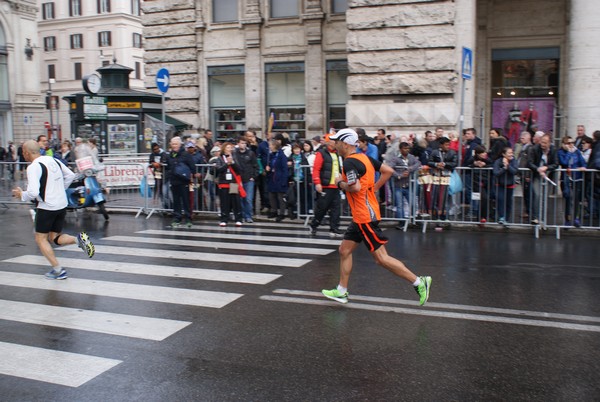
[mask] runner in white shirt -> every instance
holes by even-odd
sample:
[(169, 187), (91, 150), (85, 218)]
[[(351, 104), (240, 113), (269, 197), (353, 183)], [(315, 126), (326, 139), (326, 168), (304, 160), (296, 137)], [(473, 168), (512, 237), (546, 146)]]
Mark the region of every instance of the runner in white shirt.
[(61, 266), (55, 256), (51, 243), (58, 245), (78, 244), (90, 258), (94, 255), (95, 249), (87, 234), (83, 231), (76, 237), (62, 233), (67, 204), (66, 189), (71, 183), (75, 175), (64, 165), (53, 157), (40, 155), (40, 145), (31, 139), (23, 144), (23, 155), (26, 161), (31, 163), (27, 168), (27, 177), (28, 183), (26, 192), (19, 187), (13, 189), (13, 196), (25, 202), (30, 201), (37, 201), (37, 212), (35, 218), (35, 239), (41, 252), (51, 264), (52, 270), (45, 275), (49, 279), (64, 279), (68, 277), (67, 272)]

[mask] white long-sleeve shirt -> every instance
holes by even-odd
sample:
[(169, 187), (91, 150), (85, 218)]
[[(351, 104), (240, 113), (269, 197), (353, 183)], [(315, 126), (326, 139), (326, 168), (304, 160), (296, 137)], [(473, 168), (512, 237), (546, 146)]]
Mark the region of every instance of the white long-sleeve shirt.
[[(40, 156), (33, 161), (27, 168), (27, 190), (22, 192), (21, 200), (26, 202), (38, 200), (38, 209), (54, 211), (64, 209), (68, 204), (65, 191), (74, 179), (75, 174), (59, 161), (49, 156)], [(40, 195), (40, 181), (42, 174), (42, 168), (39, 164), (43, 164), (47, 170), (47, 177), (44, 200)]]

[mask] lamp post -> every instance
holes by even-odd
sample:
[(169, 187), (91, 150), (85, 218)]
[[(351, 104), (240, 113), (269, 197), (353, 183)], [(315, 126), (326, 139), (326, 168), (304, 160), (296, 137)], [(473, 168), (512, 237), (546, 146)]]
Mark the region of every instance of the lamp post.
[(48, 83), (47, 98), (48, 96), (48, 105), (50, 121), (51, 136), (53, 139), (54, 135), (54, 128), (53, 115), (52, 108), (53, 104), (52, 91), (52, 86), (55, 82), (55, 78), (49, 78)]

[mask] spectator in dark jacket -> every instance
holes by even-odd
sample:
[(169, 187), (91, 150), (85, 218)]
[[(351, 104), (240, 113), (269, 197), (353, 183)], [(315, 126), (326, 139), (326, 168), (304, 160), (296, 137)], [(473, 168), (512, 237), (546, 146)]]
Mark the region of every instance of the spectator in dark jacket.
[(482, 222), (486, 222), (489, 216), (489, 210), (491, 186), (491, 179), (492, 177), (491, 170), (493, 163), (488, 154), (484, 146), (479, 145), (474, 148), (474, 156), (468, 167), (472, 168), (471, 173), (471, 179), (472, 193), (479, 193), (479, 200), (473, 199), (471, 201), (471, 215)]
[[(583, 184), (584, 178), (581, 170), (585, 170), (586, 163), (580, 150), (575, 147), (575, 140), (568, 136), (564, 136), (561, 141), (561, 147), (557, 152), (557, 154), (561, 168), (567, 169), (561, 173), (560, 187), (565, 202), (564, 206), (565, 224), (567, 226), (574, 225), (579, 228), (581, 222), (581, 202), (583, 198)], [(573, 212), (574, 220), (572, 219), (571, 212)]]
[[(588, 187), (591, 194), (591, 190), (593, 187), (593, 193), (588, 196), (591, 206), (589, 207), (592, 218), (597, 219), (598, 217), (600, 205), (600, 172), (594, 172), (591, 176), (593, 181), (591, 181)], [(587, 167), (590, 169), (600, 170), (600, 130), (596, 130), (593, 134), (593, 139), (592, 150), (589, 158)], [(596, 220), (596, 225), (599, 223)]]
[(539, 204), (542, 185), (546, 185), (546, 180), (551, 178), (551, 174), (559, 167), (557, 153), (556, 149), (551, 144), (552, 140), (550, 136), (546, 134), (541, 137), (538, 144), (533, 147), (529, 153), (528, 166), (532, 173), (532, 179), (531, 186), (532, 190), (531, 207), (531, 223), (535, 225), (539, 224)]
[(514, 156), (513, 150), (509, 147), (505, 147), (500, 158), (495, 161), (493, 167), (493, 173), (496, 179), (497, 192), (496, 190), (498, 223), (503, 224), (507, 223), (511, 219), (513, 200), (513, 193), (516, 181), (515, 178), (518, 172), (518, 163)]
[(492, 162), (496, 161), (497, 159), (501, 157), (504, 149), (505, 148), (510, 146), (508, 139), (502, 135), (502, 130), (498, 128), (494, 128), (490, 130), (489, 135), (490, 139), (489, 156)]
[(182, 225), (182, 212), (186, 219), (186, 224), (189, 228), (192, 226), (190, 205), (189, 200), (189, 187), (192, 182), (193, 173), (195, 170), (194, 162), (190, 154), (183, 148), (181, 138), (177, 136), (171, 139), (170, 143), (171, 149), (167, 156), (166, 161), (167, 164), (166, 169), (169, 179), (173, 200), (173, 212), (174, 220), (172, 224), (173, 227), (178, 227)]
[(278, 223), (283, 220), (285, 216), (286, 207), (284, 198), (288, 190), (289, 182), (289, 178), (288, 159), (283, 150), (281, 141), (274, 139), (270, 141), (270, 152), (268, 163), (265, 169), (267, 173), (267, 187), (269, 194), (269, 199), (271, 207), (269, 217), (275, 218)]
[(242, 216), (245, 222), (249, 223), (253, 223), (253, 209), (254, 203), (255, 181), (258, 176), (258, 167), (257, 156), (250, 148), (246, 137), (240, 137), (238, 140), (238, 147), (235, 152), (236, 160), (240, 166), (240, 174), (246, 195), (241, 201), (242, 205)]
[(433, 219), (437, 219), (446, 220), (446, 215), (448, 192), (448, 188), (452, 171), (457, 167), (457, 153), (450, 149), (450, 139), (444, 137), (438, 138), (439, 148), (433, 151), (429, 160), (428, 165), (431, 169), (433, 178), (433, 187), (431, 193), (433, 211)]
[(266, 138), (258, 144), (257, 151), (257, 160), (259, 167), (259, 175), (257, 179), (257, 186), (260, 197), (260, 205), (262, 213), (268, 213), (270, 210), (270, 199), (267, 184), (267, 175), (266, 166), (268, 165), (270, 152), (270, 142), (272, 135), (269, 131), (266, 134)]

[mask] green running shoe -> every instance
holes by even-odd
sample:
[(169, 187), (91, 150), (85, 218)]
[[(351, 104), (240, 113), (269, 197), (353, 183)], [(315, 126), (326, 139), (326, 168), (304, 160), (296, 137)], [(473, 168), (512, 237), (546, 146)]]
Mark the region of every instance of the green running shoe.
[(95, 252), (95, 248), (89, 237), (86, 232), (81, 232), (77, 237), (78, 246), (87, 254), (89, 258), (92, 258)]
[(343, 295), (336, 287), (335, 289), (329, 290), (322, 290), (323, 295), (328, 298), (344, 304), (348, 303), (348, 292), (343, 293)]
[(429, 276), (421, 276), (419, 278), (421, 282), (418, 286), (415, 286), (415, 289), (417, 293), (418, 293), (420, 297), (420, 301), (419, 305), (424, 305), (427, 301), (429, 297), (432, 278)]

